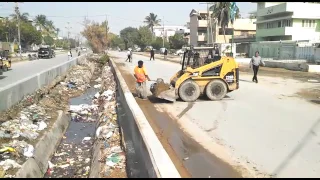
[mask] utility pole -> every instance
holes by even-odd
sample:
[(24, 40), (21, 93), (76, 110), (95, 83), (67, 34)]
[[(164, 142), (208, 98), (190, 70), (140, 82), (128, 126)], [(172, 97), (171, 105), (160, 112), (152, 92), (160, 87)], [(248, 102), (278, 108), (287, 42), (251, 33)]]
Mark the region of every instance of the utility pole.
[(163, 47), (164, 49), (164, 45), (165, 39), (164, 41), (165, 36), (165, 32), (164, 21), (164, 15), (163, 17)]
[(67, 37), (69, 45), (70, 50), (71, 48), (70, 35), (70, 31), (71, 27), (70, 26), (70, 22), (67, 22), (67, 26), (65, 27), (67, 30)]
[(106, 14), (106, 44), (108, 47), (108, 17)]
[(209, 4), (214, 4), (214, 2), (208, 2), (204, 3), (199, 3), (202, 4), (206, 4), (207, 6), (207, 43), (209, 46), (210, 42), (210, 34), (211, 32), (211, 37), (212, 43), (213, 45), (213, 39), (214, 41), (213, 36), (213, 29), (211, 19), (209, 8)]
[(15, 11), (17, 19), (17, 21), (18, 25), (17, 23), (18, 31), (18, 39), (19, 53), (21, 59), (21, 44), (20, 29), (20, 14), (18, 4), (18, 2), (15, 2)]

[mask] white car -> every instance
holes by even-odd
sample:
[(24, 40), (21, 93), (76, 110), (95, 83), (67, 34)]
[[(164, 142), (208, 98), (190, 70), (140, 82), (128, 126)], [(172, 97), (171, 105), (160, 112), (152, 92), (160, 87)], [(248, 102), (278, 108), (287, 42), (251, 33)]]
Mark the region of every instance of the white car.
[(82, 48), (82, 51), (87, 51), (87, 49), (86, 48)]

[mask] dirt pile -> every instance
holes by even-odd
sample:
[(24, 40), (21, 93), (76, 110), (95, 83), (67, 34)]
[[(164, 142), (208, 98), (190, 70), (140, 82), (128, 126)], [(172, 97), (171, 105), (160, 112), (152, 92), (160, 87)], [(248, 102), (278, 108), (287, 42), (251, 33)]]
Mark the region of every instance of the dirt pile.
[(170, 89), (170, 84), (164, 83), (165, 82), (161, 79), (157, 79), (157, 80), (156, 84), (153, 85), (151, 89), (152, 94), (156, 96), (160, 95), (163, 92)]

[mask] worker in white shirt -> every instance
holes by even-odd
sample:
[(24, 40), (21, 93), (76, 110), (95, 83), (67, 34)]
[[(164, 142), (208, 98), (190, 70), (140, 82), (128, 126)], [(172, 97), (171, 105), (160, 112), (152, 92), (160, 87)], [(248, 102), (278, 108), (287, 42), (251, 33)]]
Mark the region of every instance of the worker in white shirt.
[(126, 63), (129, 59), (129, 62), (131, 62), (131, 52), (128, 48), (127, 55)]

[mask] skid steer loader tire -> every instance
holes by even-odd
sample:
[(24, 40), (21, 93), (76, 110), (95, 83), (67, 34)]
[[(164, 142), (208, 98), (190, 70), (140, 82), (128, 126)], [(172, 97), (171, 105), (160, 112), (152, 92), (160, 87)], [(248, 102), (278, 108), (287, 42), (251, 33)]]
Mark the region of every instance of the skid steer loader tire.
[(228, 90), (227, 87), (227, 86), (224, 81), (218, 80), (211, 80), (213, 81), (209, 82), (206, 88), (206, 94), (209, 99), (215, 101), (223, 99), (226, 95)]
[(192, 80), (187, 80), (181, 84), (179, 88), (179, 96), (183, 101), (188, 102), (193, 102), (197, 100), (199, 98), (200, 94), (201, 93), (200, 88), (197, 83), (196, 83)]

